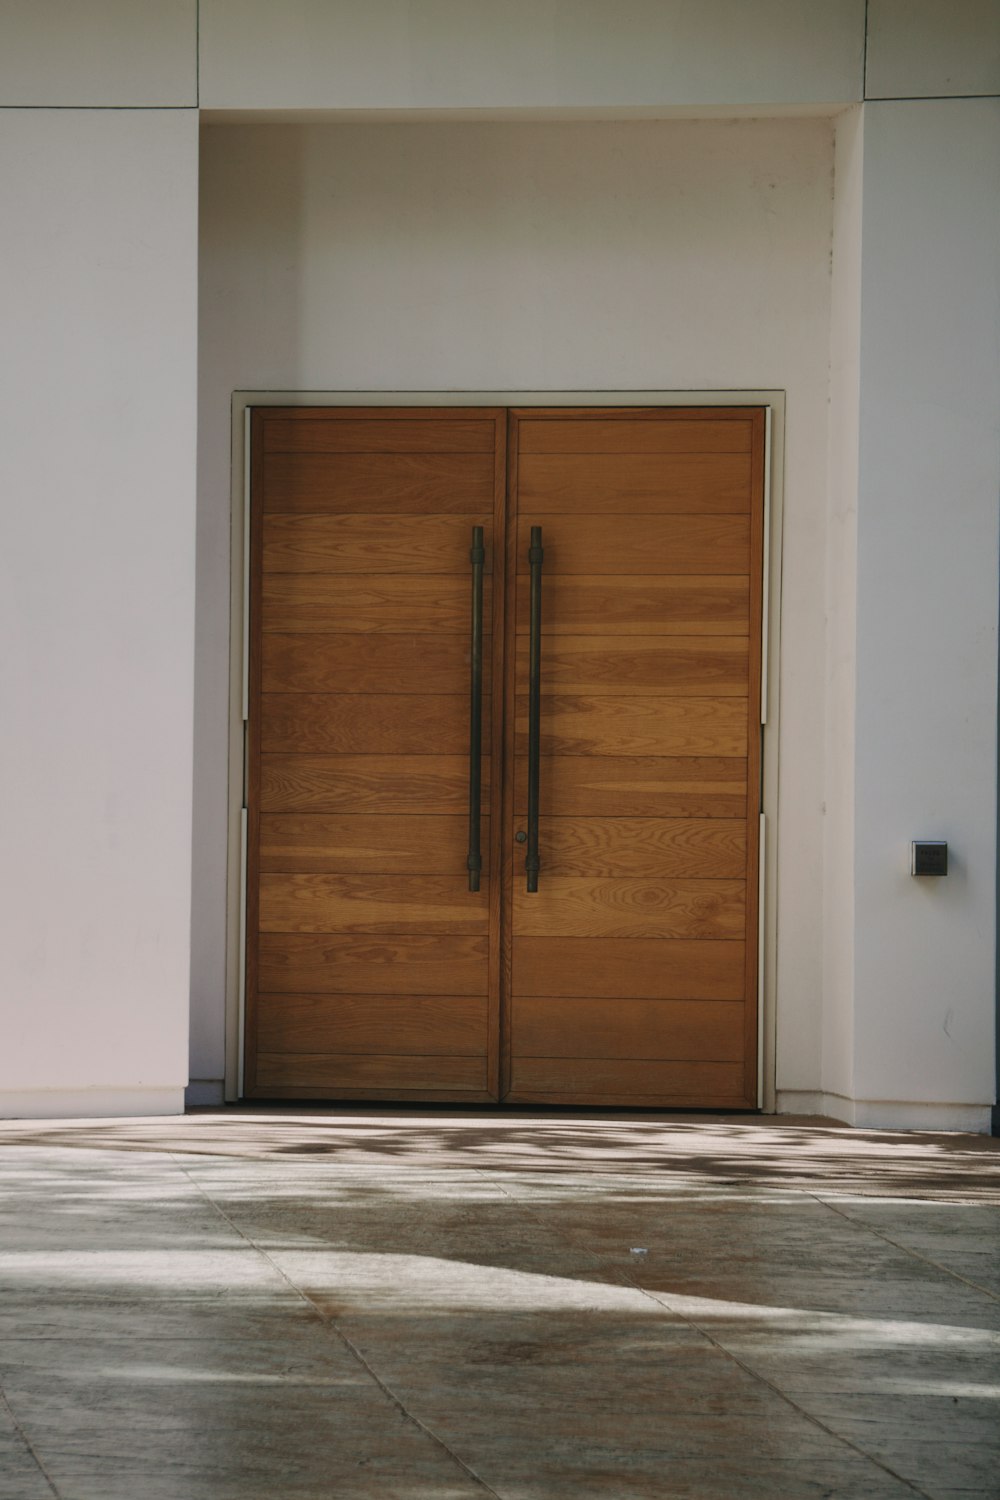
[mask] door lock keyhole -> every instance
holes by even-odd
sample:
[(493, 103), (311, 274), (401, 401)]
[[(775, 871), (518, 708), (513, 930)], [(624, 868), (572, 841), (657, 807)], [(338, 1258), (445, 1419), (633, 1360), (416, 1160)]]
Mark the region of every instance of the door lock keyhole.
[(527, 842), (527, 833), (522, 830), (518, 830), (515, 835), (515, 841), (520, 844)]

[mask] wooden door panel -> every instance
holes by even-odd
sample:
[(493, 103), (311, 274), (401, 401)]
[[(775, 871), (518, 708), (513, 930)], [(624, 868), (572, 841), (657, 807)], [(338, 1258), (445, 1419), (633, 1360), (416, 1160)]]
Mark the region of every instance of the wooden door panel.
[[(745, 697), (748, 690), (748, 643), (746, 637), (630, 637), (627, 641), (611, 642), (590, 635), (578, 638), (561, 637), (549, 644), (542, 657), (541, 686), (542, 694), (685, 694), (699, 697), (720, 695)], [(528, 686), (528, 648), (524, 638), (519, 638), (516, 672), (516, 691), (526, 693)]]
[(477, 894), (469, 892), (466, 875), (426, 875), (417, 880), (408, 875), (275, 874), (262, 874), (260, 886), (260, 931), (271, 932), (404, 934), (455, 934), (488, 932), (488, 881)]
[(742, 1062), (744, 1046), (743, 1003), (736, 1001), (653, 1000), (516, 996), (512, 1002), (512, 1058), (597, 1058)]
[(267, 512), (433, 514), (473, 515), (492, 506), (494, 475), (493, 453), (368, 453), (273, 453), (264, 458), (264, 477)]
[[(729, 574), (717, 577), (625, 575), (612, 577), (575, 575), (549, 572), (544, 579), (544, 632), (547, 639), (552, 636), (717, 635), (731, 636), (746, 635), (749, 629), (749, 578)], [(518, 635), (528, 635), (529, 590), (519, 586), (516, 603)]]
[(580, 940), (574, 937), (514, 937), (513, 994), (571, 998), (590, 997), (647, 999), (742, 1000), (744, 987), (744, 944), (739, 941), (625, 938)]
[[(386, 813), (398, 815), (456, 813), (468, 808), (468, 758), (459, 756), (292, 755), (270, 754), (260, 757), (260, 805), (262, 813), (291, 811)], [(483, 758), (484, 794), (489, 792), (489, 761)]]
[(520, 883), (515, 884), (513, 918), (516, 931), (523, 937), (578, 936), (582, 938), (741, 938), (745, 927), (745, 883), (741, 880), (666, 880), (661, 878), (590, 878), (553, 875), (547, 870), (538, 892), (529, 895)]
[(377, 1054), (389, 1040), (394, 1055), (456, 1055), (480, 1057), (487, 1052), (488, 1004), (485, 996), (472, 997), (431, 995), (340, 995), (334, 1008), (324, 995), (271, 994), (262, 996), (258, 1018), (258, 1044), (263, 1053)]
[[(470, 609), (469, 577), (456, 574), (376, 574), (270, 573), (262, 580), (261, 625), (264, 632), (372, 633), (383, 632), (440, 636), (468, 633)], [(490, 621), (492, 608), (491, 579), (484, 579), (484, 619)]]
[[(260, 822), (260, 872), (368, 874), (452, 875), (465, 869), (468, 831), (468, 815), (391, 815), (289, 813), (262, 815)], [(483, 819), (482, 838), (484, 847), (490, 848), (489, 817)]]
[(515, 1101), (746, 1107), (755, 1100), (756, 870), (763, 413), (750, 409), (730, 412), (568, 414), (517, 412), (512, 431), (512, 474), (517, 516), (509, 586), (508, 659), (514, 658), (508, 712), (508, 781), (512, 831), (527, 832), (529, 636), (528, 544), (532, 526), (542, 530), (538, 889), (527, 891), (520, 857), (510, 859), (507, 941), (510, 945), (511, 1016), (506, 1042), (507, 1099)]
[[(542, 756), (540, 767), (541, 803), (544, 813), (551, 817), (733, 818), (746, 816), (747, 782), (745, 759), (731, 758)], [(527, 768), (523, 757), (516, 766), (514, 811), (521, 827), (527, 811)]]
[[(483, 509), (469, 516), (433, 515), (266, 515), (261, 520), (263, 573), (378, 574), (456, 574), (468, 580), (471, 524), (489, 525), (492, 517)], [(491, 571), (492, 549), (487, 547), (486, 570)]]
[(750, 517), (735, 515), (713, 516), (669, 515), (664, 516), (586, 515), (569, 517), (533, 511), (518, 520), (517, 573), (528, 574), (527, 551), (531, 525), (543, 527), (546, 578), (558, 575), (648, 575), (654, 567), (669, 575), (717, 576), (731, 574), (748, 576)]
[(749, 511), (750, 495), (749, 479), (751, 458), (749, 453), (685, 454), (636, 453), (587, 454), (554, 453), (523, 455), (518, 466), (519, 502), (522, 511), (537, 510), (555, 516), (626, 511), (632, 514), (737, 514)]
[(262, 992), (278, 993), (357, 994), (393, 994), (481, 996), (489, 992), (489, 941), (483, 936), (380, 936), (264, 933), (260, 937), (260, 983)]
[[(745, 756), (747, 740), (747, 703), (743, 697), (684, 697), (566, 696), (559, 694), (545, 699), (540, 724), (540, 746), (544, 755), (653, 756), (662, 755), (724, 757)], [(515, 751), (519, 756), (527, 754), (528, 700), (525, 694), (516, 700)]]
[(489, 770), (501, 753), (502, 677), (491, 670), (502, 596), (484, 579), (482, 872), (479, 891), (468, 890), (472, 527), (483, 527), (487, 573), (502, 581), (504, 557), (504, 419), (500, 411), (418, 412), (385, 410), (256, 412), (252, 426), (250, 753), (247, 986), (247, 1080), (251, 1095), (495, 1100), (499, 1065), (499, 792)]
[(744, 819), (668, 819), (613, 817), (541, 817), (540, 822), (540, 845), (544, 853), (545, 878), (560, 876), (647, 878), (699, 877), (721, 879), (742, 879), (746, 868), (746, 824)]
[[(431, 747), (445, 754), (467, 754), (469, 735), (469, 694), (322, 694), (287, 692), (264, 696), (262, 703), (263, 721), (262, 752), (422, 755)], [(484, 704), (484, 736), (490, 735), (489, 703)]]

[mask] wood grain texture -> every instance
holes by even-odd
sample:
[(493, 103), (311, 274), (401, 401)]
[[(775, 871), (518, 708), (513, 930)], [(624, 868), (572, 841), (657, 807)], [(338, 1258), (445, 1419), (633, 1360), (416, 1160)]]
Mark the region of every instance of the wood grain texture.
[[(724, 696), (746, 697), (748, 690), (748, 643), (746, 637), (694, 637), (634, 636), (625, 641), (610, 641), (590, 636), (562, 636), (546, 642), (543, 626), (541, 664), (541, 694), (657, 695)], [(529, 645), (523, 637), (519, 638), (515, 678), (518, 693), (528, 692)]]
[[(720, 577), (625, 575), (615, 577), (567, 575), (549, 570), (543, 578), (544, 630), (546, 638), (566, 634), (612, 636), (617, 635), (746, 635), (749, 628), (749, 578), (727, 574)], [(522, 585), (517, 591), (517, 634), (529, 634), (529, 589)]]
[[(260, 867), (263, 872), (370, 874), (451, 874), (466, 872), (468, 821), (466, 814), (446, 816), (335, 814), (264, 814), (260, 820)], [(482, 826), (482, 847), (490, 848), (490, 819), (485, 815)]]
[[(745, 817), (747, 801), (746, 761), (738, 758), (542, 756), (540, 768), (540, 803), (542, 812), (551, 817), (577, 817), (726, 818)], [(524, 818), (527, 806), (527, 763), (523, 756), (516, 765), (514, 815)]]
[(262, 564), (264, 573), (379, 574), (457, 574), (469, 579), (470, 525), (483, 524), (487, 537), (485, 571), (492, 571), (491, 515), (486, 510), (467, 516), (437, 515), (267, 515), (262, 518), (263, 551)]
[(649, 575), (652, 571), (672, 575), (748, 575), (750, 570), (750, 522), (748, 516), (618, 516), (584, 515), (571, 517), (532, 511), (518, 522), (517, 573), (528, 573), (527, 551), (531, 525), (542, 525), (545, 556), (545, 578), (558, 574), (595, 576), (610, 575)]
[[(262, 689), (265, 694), (285, 693), (372, 694), (412, 693), (417, 686), (423, 693), (468, 693), (470, 672), (470, 644), (468, 634), (451, 636), (414, 636), (406, 634), (293, 634), (266, 634), (262, 650)], [(484, 693), (490, 680), (490, 641), (484, 638)]]
[[(543, 755), (572, 755), (651, 756), (660, 755), (745, 757), (747, 749), (747, 712), (746, 699), (697, 697), (571, 696), (551, 695), (544, 702), (540, 727), (540, 741)], [(517, 755), (527, 754), (528, 700), (524, 694), (517, 699), (515, 746)]]
[[(265, 632), (378, 632), (467, 635), (470, 627), (470, 583), (467, 569), (464, 575), (273, 573), (264, 578), (262, 594), (262, 627)], [(491, 579), (484, 580), (484, 620), (491, 618)]]
[(488, 930), (488, 880), (477, 894), (469, 891), (466, 875), (350, 875), (262, 873), (260, 889), (260, 931), (267, 932), (405, 934), (482, 934)]
[(642, 416), (629, 415), (596, 417), (592, 419), (560, 418), (525, 419), (520, 422), (519, 446), (522, 458), (537, 454), (713, 454), (718, 453), (749, 454), (751, 447), (750, 422), (728, 420), (724, 418), (693, 420), (683, 415), (675, 416), (659, 408)]
[(740, 879), (745, 875), (747, 837), (744, 819), (690, 819), (541, 817), (540, 822), (540, 845), (544, 852), (546, 879), (557, 876), (612, 877), (669, 879), (674, 877)]
[(387, 1048), (394, 1054), (470, 1056), (484, 1056), (487, 1050), (487, 1003), (485, 997), (401, 995), (332, 995), (262, 995), (258, 1023), (259, 1046), (263, 1052), (282, 1053), (374, 1054)]
[(427, 514), (432, 513), (474, 515), (492, 502), (493, 464), (492, 453), (374, 453), (356, 454), (312, 453), (273, 453), (265, 459), (266, 512)]
[(522, 454), (519, 463), (519, 504), (523, 510), (536, 510), (554, 516), (593, 513), (602, 515), (747, 514), (750, 507), (751, 481), (749, 452), (704, 454), (624, 453), (603, 454), (589, 452), (576, 454), (558, 453)]
[(354, 935), (337, 936), (306, 934), (262, 933), (259, 939), (260, 991), (274, 993), (459, 995), (467, 997), (488, 994), (488, 939), (477, 936), (401, 936), (383, 938)]
[(684, 1061), (680, 1062), (606, 1059), (567, 1059), (515, 1057), (512, 1061), (511, 1092), (531, 1091), (541, 1096), (612, 1096), (685, 1099), (692, 1104), (706, 1097), (719, 1096), (727, 1099), (732, 1107), (741, 1101), (743, 1085), (743, 1065), (738, 1063)]
[(591, 878), (547, 874), (536, 893), (528, 894), (520, 882), (514, 886), (514, 931), (521, 937), (648, 938), (742, 939), (745, 926), (745, 883), (741, 880), (639, 878)]
[[(431, 752), (450, 754), (467, 753), (470, 735), (468, 694), (319, 694), (288, 692), (263, 696), (262, 750), (266, 752), (419, 755)], [(484, 734), (489, 735), (489, 701), (483, 710)]]
[(486, 1058), (459, 1056), (395, 1056), (384, 1053), (374, 1056), (284, 1053), (272, 1054), (261, 1051), (258, 1061), (258, 1082), (266, 1089), (294, 1083), (299, 1089), (314, 1089), (317, 1094), (339, 1093), (343, 1088), (440, 1089), (463, 1088), (478, 1091), (485, 1090), (487, 1078)]
[(513, 994), (564, 997), (591, 997), (645, 999), (742, 1000), (744, 983), (744, 943), (736, 941), (622, 938), (584, 940), (574, 937), (515, 937), (513, 947)]
[(414, 416), (405, 418), (359, 417), (346, 413), (329, 412), (326, 416), (316, 416), (309, 420), (284, 416), (271, 417), (265, 424), (264, 451), (267, 456), (276, 453), (309, 454), (363, 454), (375, 456), (398, 453), (411, 454), (480, 453), (492, 456), (494, 447), (494, 422), (474, 417), (467, 420), (440, 418), (432, 415), (426, 421)]
[[(468, 756), (356, 756), (284, 755), (268, 754), (261, 758), (260, 808), (264, 812), (351, 812), (405, 815), (468, 812)], [(483, 783), (488, 797), (490, 761), (483, 757)]]
[(743, 1053), (743, 1004), (738, 1001), (679, 1001), (589, 998), (562, 999), (520, 996), (514, 998), (512, 1010), (512, 1055), (516, 1057), (544, 1057), (713, 1061), (742, 1062)]

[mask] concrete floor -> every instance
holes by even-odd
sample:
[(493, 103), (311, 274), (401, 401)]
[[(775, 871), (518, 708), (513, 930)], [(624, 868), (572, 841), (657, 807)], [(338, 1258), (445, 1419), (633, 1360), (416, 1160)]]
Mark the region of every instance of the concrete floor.
[(351, 1110), (206, 1112), (169, 1120), (22, 1123), (0, 1126), (4, 1218), (0, 1224), (0, 1497), (4, 1500), (472, 1500), (790, 1497), (929, 1498), (1000, 1497), (1000, 1140), (852, 1131), (824, 1121)]

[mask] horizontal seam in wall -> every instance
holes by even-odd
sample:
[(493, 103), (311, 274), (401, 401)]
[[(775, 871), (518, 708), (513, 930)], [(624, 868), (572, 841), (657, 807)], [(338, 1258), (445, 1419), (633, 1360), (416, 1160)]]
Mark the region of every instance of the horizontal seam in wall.
[(199, 105), (195, 102), (190, 104), (170, 105), (136, 105), (120, 104), (116, 105), (66, 104), (8, 104), (0, 105), (0, 112), (46, 111), (51, 112), (63, 111), (82, 112), (198, 112)]
[(983, 99), (1000, 99), (1000, 93), (982, 93), (964, 94), (941, 95), (881, 96), (865, 95), (863, 102), (940, 102)]

